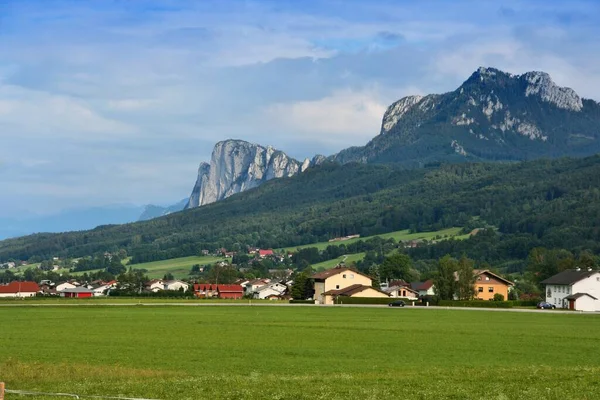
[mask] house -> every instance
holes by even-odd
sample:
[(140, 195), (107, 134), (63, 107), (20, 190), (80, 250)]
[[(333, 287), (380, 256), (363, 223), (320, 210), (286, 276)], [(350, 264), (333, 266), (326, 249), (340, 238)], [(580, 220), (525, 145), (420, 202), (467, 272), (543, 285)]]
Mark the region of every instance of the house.
[(264, 258), (268, 256), (273, 256), (274, 254), (273, 249), (263, 250), (262, 249), (258, 251), (258, 254), (260, 258)]
[(270, 283), (270, 279), (256, 279), (247, 283), (244, 287), (245, 295), (252, 295), (257, 288), (264, 286)]
[(6, 285), (0, 285), (0, 298), (13, 297), (23, 298), (30, 297), (35, 297), (40, 290), (38, 283), (26, 281), (22, 282), (18, 281), (14, 281)]
[(68, 282), (57, 284), (55, 288), (57, 292), (61, 292), (66, 289), (73, 289), (78, 286)]
[(58, 294), (53, 284), (47, 283), (43, 283), (39, 285), (40, 290), (39, 291), (42, 295), (49, 296), (54, 296)]
[(155, 293), (161, 290), (164, 290), (164, 281), (160, 279), (155, 279), (145, 283), (145, 289), (148, 291), (154, 292)]
[(600, 311), (600, 271), (576, 269), (572, 269), (563, 271), (549, 278), (542, 281), (541, 284), (545, 285), (546, 301), (558, 308), (568, 309), (582, 311)]
[(419, 297), (419, 292), (410, 288), (409, 286), (391, 286), (382, 290), (391, 297), (396, 298), (406, 298), (410, 300), (417, 300)]
[(503, 278), (495, 274), (488, 270), (474, 270), (473, 272), (476, 278), (474, 288), (475, 286), (475, 297), (479, 300), (493, 300), (495, 294), (501, 294), (505, 300), (507, 300), (509, 291), (514, 285), (514, 283)]
[(424, 282), (414, 282), (410, 284), (411, 289), (412, 289), (418, 292), (419, 296), (420, 297), (431, 296), (435, 295), (435, 290), (433, 282), (433, 280), (428, 280)]
[(231, 284), (233, 285), (217, 285), (217, 290), (218, 298), (223, 299), (241, 299), (244, 295), (244, 291), (242, 285), (237, 285)]
[(208, 298), (217, 297), (218, 293), (217, 292), (217, 285), (213, 284), (194, 284), (193, 286), (194, 294), (196, 297), (201, 298)]
[[(355, 290), (359, 286), (371, 287), (372, 281), (370, 277), (346, 267), (338, 266), (337, 267), (321, 272), (315, 274), (311, 277), (314, 281), (314, 299), (320, 304), (333, 304), (334, 297), (341, 295), (347, 295), (340, 292), (332, 292), (354, 286)], [(373, 295), (373, 291), (366, 291), (362, 294), (362, 290), (352, 293), (352, 297), (379, 297), (378, 295)], [(360, 296), (355, 295), (361, 292)]]
[(93, 290), (93, 294), (95, 297), (99, 296), (103, 296), (107, 294), (109, 290), (115, 288), (117, 283), (117, 282), (113, 280), (114, 281), (104, 282), (99, 282), (92, 285), (91, 289)]
[(171, 280), (169, 281), (164, 281), (163, 285), (163, 289), (166, 290), (183, 290), (185, 293), (189, 288), (189, 284), (186, 283), (179, 280)]
[(337, 290), (336, 289), (327, 291), (322, 294), (324, 298), (324, 304), (333, 304), (337, 301), (344, 303), (340, 297), (380, 298), (390, 298), (389, 294), (381, 290), (374, 288), (370, 286), (358, 284), (354, 284), (347, 287)]
[(244, 290), (242, 286), (234, 284), (229, 285), (219, 284), (221, 285), (213, 284), (194, 284), (193, 288), (195, 296), (199, 298), (209, 298), (232, 299), (239, 299), (243, 298), (244, 294)]
[(208, 256), (210, 252), (209, 250), (205, 249), (204, 248), (201, 252), (202, 256)]
[(81, 287), (69, 288), (65, 289), (59, 292), (60, 297), (71, 298), (89, 298), (93, 297), (94, 293), (94, 291), (85, 287)]
[(275, 282), (260, 287), (253, 291), (253, 299), (265, 299), (270, 298), (275, 299), (280, 299), (284, 298), (288, 288), (284, 283)]

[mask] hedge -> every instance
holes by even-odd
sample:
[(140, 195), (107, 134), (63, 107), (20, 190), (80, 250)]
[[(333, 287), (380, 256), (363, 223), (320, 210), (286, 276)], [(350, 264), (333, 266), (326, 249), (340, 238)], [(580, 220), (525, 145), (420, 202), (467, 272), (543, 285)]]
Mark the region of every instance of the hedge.
[(447, 300), (440, 300), (437, 306), (444, 307), (469, 307), (492, 308), (513, 308), (513, 303), (506, 301), (491, 301), (477, 300), (469, 301)]
[(288, 301), (290, 302), (288, 303), (295, 304), (315, 304), (315, 300), (296, 300), (292, 299)]
[(335, 304), (388, 304), (395, 301), (400, 300), (404, 301), (407, 305), (411, 305), (413, 301), (417, 304), (418, 302), (417, 300), (409, 300), (405, 298), (371, 298), (351, 297), (341, 296), (336, 299)]

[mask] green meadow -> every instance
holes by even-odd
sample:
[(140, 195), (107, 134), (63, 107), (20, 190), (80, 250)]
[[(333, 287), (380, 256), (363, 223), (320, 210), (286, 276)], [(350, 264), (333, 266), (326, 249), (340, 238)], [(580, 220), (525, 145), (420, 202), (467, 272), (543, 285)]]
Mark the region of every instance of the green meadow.
[[(191, 307), (134, 306), (50, 307), (0, 307), (0, 380), (6, 382), (7, 389), (163, 399), (464, 399), (600, 399), (600, 360), (597, 343), (600, 338), (600, 316), (595, 315), (386, 308), (223, 306)], [(50, 396), (24, 397), (8, 394), (6, 399), (58, 399)]]
[(428, 232), (409, 233), (409, 230), (402, 230), (383, 234), (357, 238), (342, 241), (328, 242), (321, 242), (299, 246), (282, 248), (277, 250), (293, 251), (299, 249), (311, 247), (315, 247), (320, 250), (324, 250), (331, 245), (339, 245), (343, 244), (349, 246), (359, 241), (365, 241), (377, 237), (379, 237), (386, 240), (392, 238), (398, 241), (417, 240), (421, 239), (432, 240), (438, 235), (446, 239), (452, 237), (459, 240), (465, 239), (469, 237), (469, 234), (459, 235), (462, 228), (448, 228), (443, 230)]

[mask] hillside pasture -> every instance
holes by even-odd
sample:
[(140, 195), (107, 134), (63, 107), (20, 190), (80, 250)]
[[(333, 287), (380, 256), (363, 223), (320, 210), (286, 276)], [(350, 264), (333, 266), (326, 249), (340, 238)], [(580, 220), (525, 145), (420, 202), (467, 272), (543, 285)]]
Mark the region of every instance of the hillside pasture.
[[(139, 306), (126, 307), (1, 307), (0, 312), (1, 328), (0, 376), (8, 389), (161, 399), (345, 399), (350, 398), (383, 399), (592, 399), (600, 398), (600, 387), (597, 383), (600, 365), (596, 344), (600, 338), (600, 316), (594, 315), (415, 309), (325, 307), (321, 306), (255, 307), (240, 306), (186, 307)], [(26, 398), (53, 399), (57, 397), (36, 396)], [(8, 393), (8, 400), (22, 398)]]

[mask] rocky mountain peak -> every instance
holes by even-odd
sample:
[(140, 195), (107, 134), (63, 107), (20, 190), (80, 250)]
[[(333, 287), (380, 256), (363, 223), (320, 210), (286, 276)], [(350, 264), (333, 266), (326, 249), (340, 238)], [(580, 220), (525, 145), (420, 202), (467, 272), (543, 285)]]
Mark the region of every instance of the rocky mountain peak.
[(553, 104), (560, 108), (579, 112), (583, 108), (583, 104), (582, 100), (573, 89), (556, 85), (548, 73), (535, 71), (523, 74), (521, 78), (525, 80), (527, 84), (525, 91), (526, 96), (538, 95), (542, 100)]
[(192, 208), (218, 201), (240, 192), (256, 187), (269, 180), (283, 177), (287, 177), (295, 175), (314, 165), (318, 165), (322, 160), (315, 158), (311, 161), (301, 163), (282, 152), (270, 146), (263, 146), (240, 140), (231, 139), (216, 143), (212, 152), (210, 164), (203, 162), (199, 166), (197, 179), (187, 204), (185, 208)]

